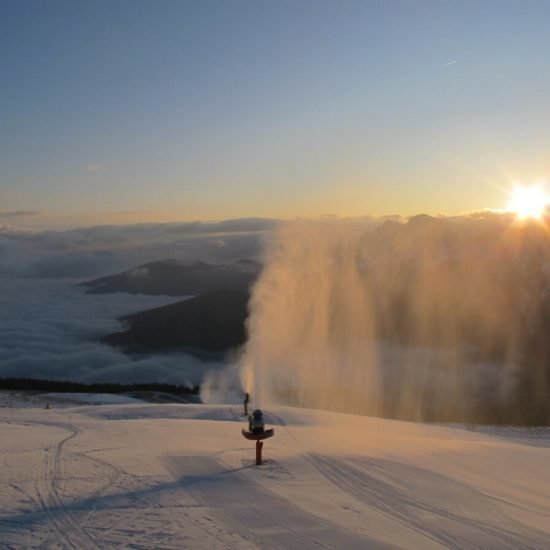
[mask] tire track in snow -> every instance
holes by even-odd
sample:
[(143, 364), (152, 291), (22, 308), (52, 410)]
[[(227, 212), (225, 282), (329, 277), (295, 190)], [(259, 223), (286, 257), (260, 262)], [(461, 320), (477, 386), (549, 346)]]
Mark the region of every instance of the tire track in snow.
[[(520, 535), (506, 528), (497, 527), (451, 511), (412, 499), (404, 493), (395, 491), (395, 487), (367, 474), (347, 463), (341, 458), (336, 459), (308, 453), (302, 450), (302, 457), (312, 464), (327, 480), (357, 500), (373, 508), (393, 520), (440, 544), (453, 548), (480, 548), (480, 541), (489, 541), (487, 546), (481, 543), (483, 547), (493, 548), (526, 549), (538, 549), (544, 545), (544, 533)], [(269, 417), (273, 418), (297, 444), (301, 449), (301, 442), (292, 432), (283, 418), (279, 414), (268, 412)], [(453, 491), (459, 484), (440, 476), (437, 481), (450, 486), (449, 496), (452, 503)], [(490, 498), (471, 488), (467, 488), (476, 500)], [(380, 472), (382, 476), (393, 477), (387, 470)], [(491, 518), (503, 521), (507, 519), (500, 512), (500, 518)], [(514, 520), (505, 522), (508, 528)], [(440, 522), (442, 527), (432, 528)], [(490, 509), (490, 504), (485, 505)]]
[[(523, 537), (507, 529), (474, 519), (451, 510), (443, 504), (439, 508), (418, 498), (414, 498), (387, 481), (391, 476), (370, 475), (342, 460), (318, 455), (309, 455), (312, 462), (323, 475), (338, 487), (364, 504), (373, 508), (400, 523), (450, 548), (497, 548), (501, 549), (540, 548), (543, 540), (527, 535)], [(448, 484), (448, 498), (452, 502), (455, 482), (451, 480), (445, 481), (442, 476), (434, 476), (434, 482)], [(483, 499), (483, 496), (473, 489), (469, 489), (471, 498)], [(502, 524), (507, 518), (503, 516), (499, 518)]]
[[(362, 501), (361, 499), (357, 499), (357, 497), (344, 489), (337, 481), (320, 468), (315, 456), (305, 451), (300, 440), (293, 434), (285, 420), (278, 414), (271, 412), (270, 411), (269, 416), (277, 421), (280, 426), (284, 428), (285, 432), (294, 440), (300, 453), (301, 458), (310, 464), (317, 471), (330, 483), (336, 486), (338, 489), (343, 491), (357, 500)], [(440, 542), (422, 530), (412, 528), (414, 531), (423, 536), (425, 536), (435, 542), (440, 543)], [(405, 524), (405, 527), (411, 528), (411, 525), (400, 521), (401, 524)], [(390, 518), (395, 520), (395, 516)]]

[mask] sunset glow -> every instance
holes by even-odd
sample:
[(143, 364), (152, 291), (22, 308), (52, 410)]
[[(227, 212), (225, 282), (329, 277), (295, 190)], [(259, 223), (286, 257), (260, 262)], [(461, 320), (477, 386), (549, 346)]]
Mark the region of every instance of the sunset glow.
[(510, 193), (510, 199), (507, 206), (507, 211), (515, 213), (521, 219), (533, 218), (534, 219), (541, 219), (550, 201), (542, 183), (536, 183), (529, 186), (516, 184)]

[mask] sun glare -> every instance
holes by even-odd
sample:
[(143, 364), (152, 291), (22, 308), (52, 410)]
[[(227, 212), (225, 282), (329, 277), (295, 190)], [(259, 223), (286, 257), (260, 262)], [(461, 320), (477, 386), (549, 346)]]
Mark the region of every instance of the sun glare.
[(550, 202), (550, 198), (546, 195), (543, 183), (537, 183), (529, 186), (516, 184), (509, 194), (510, 198), (506, 210), (514, 213), (521, 219), (531, 218), (540, 219), (543, 217), (545, 210)]

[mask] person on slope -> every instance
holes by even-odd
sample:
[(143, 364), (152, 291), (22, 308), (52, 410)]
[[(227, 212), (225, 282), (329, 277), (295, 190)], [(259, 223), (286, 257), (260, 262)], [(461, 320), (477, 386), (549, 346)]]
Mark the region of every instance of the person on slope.
[(260, 434), (264, 433), (265, 429), (265, 424), (262, 410), (256, 409), (249, 417), (249, 431), (255, 434)]

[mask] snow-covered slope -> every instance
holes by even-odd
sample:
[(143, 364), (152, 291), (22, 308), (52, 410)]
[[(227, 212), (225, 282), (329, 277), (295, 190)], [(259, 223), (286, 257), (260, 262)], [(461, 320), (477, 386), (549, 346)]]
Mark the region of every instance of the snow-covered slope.
[(276, 428), (275, 437), (264, 444), (265, 465), (254, 466), (254, 445), (240, 435), (244, 422), (238, 406), (127, 404), (52, 409), (4, 407), (0, 409), (0, 546), (8, 548), (52, 547), (59, 548), (355, 548), (549, 548), (550, 533), (550, 430), (492, 429), (482, 433), (458, 427), (445, 427), (282, 407), (267, 411), (268, 423)]

